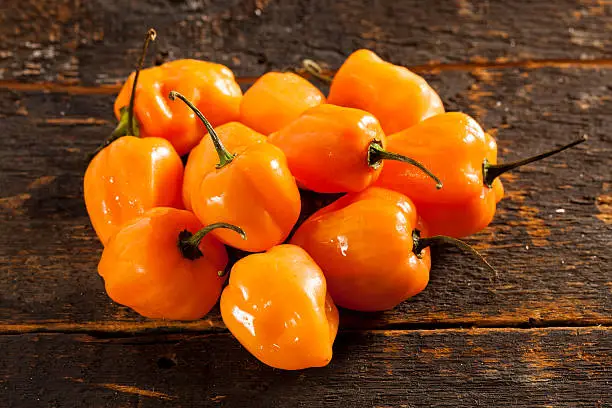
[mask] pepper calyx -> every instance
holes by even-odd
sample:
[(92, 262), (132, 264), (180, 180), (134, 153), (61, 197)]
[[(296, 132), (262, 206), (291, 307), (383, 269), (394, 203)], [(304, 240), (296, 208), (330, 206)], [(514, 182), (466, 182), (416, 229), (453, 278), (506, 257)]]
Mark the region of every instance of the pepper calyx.
[(234, 231), (240, 235), (242, 239), (246, 240), (247, 238), (246, 234), (242, 228), (226, 223), (220, 222), (211, 224), (201, 229), (194, 234), (185, 229), (179, 233), (178, 238), (177, 245), (184, 258), (191, 260), (196, 260), (202, 257), (204, 253), (198, 248), (205, 235), (214, 230), (220, 228), (230, 229), (230, 230)]
[(587, 141), (588, 139), (587, 135), (583, 135), (580, 139), (575, 140), (567, 144), (546, 152), (534, 156), (508, 163), (494, 164), (489, 163), (486, 158), (483, 161), (482, 170), (483, 184), (490, 189), (495, 179), (507, 172), (520, 167), (543, 159), (559, 153)]
[(385, 150), (380, 140), (374, 139), (369, 143), (367, 154), (367, 163), (369, 167), (375, 170), (381, 167), (383, 160), (391, 160), (406, 163), (416, 167), (436, 182), (436, 189), (441, 189), (443, 186), (443, 182), (421, 163), (409, 157), (396, 153)]
[(424, 249), (433, 245), (437, 245), (450, 244), (466, 251), (472, 254), (483, 262), (489, 270), (490, 269), (496, 276), (498, 275), (497, 271), (479, 252), (463, 241), (452, 237), (439, 235), (423, 238), (422, 239), (420, 230), (414, 229), (412, 233), (413, 243), (413, 252), (419, 259), (423, 256), (422, 252)]
[(191, 238), (195, 235), (189, 231), (185, 229), (179, 233), (177, 245), (183, 257), (190, 260), (195, 260), (201, 258), (203, 254), (199, 247), (191, 242)]

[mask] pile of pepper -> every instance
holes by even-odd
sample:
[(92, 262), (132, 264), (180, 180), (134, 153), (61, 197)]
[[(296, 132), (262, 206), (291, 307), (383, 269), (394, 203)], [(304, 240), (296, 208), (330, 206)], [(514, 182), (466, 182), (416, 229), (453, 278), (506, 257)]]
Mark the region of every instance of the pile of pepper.
[[(111, 299), (149, 318), (190, 320), (204, 317), (219, 300), (224, 323), (241, 344), (265, 364), (286, 370), (328, 365), (340, 318), (336, 306), (359, 311), (386, 311), (424, 290), (428, 282), (431, 263), (429, 245), (450, 242), (480, 255), (458, 239), (478, 232), (490, 223), (504, 191), (499, 177), (502, 173), (584, 142), (584, 138), (543, 154), (513, 163), (497, 164), (497, 143), (474, 119), (460, 112), (445, 112), (441, 99), (423, 78), (405, 68), (384, 61), (371, 51), (359, 50), (350, 55), (331, 80), (311, 61), (305, 61), (306, 72), (331, 82), (328, 98), (306, 79), (294, 72), (271, 72), (262, 76), (243, 94), (230, 69), (217, 63), (183, 59), (142, 70), (149, 41), (156, 39), (154, 30), (148, 31), (138, 69), (128, 79), (115, 101), (114, 111), (119, 123), (109, 139), (92, 155), (84, 179), (85, 203), (93, 226), (104, 247), (98, 269)], [(298, 224), (302, 207), (301, 191), (345, 194)], [(248, 253), (229, 266), (227, 246)]]

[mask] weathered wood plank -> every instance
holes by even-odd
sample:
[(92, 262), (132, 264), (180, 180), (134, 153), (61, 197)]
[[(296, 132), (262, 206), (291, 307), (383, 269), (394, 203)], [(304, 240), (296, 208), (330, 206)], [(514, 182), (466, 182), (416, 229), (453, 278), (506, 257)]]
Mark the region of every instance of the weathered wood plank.
[[(507, 195), (492, 226), (471, 240), (501, 272), (496, 280), (470, 258), (452, 250), (436, 250), (431, 282), (425, 292), (391, 312), (371, 315), (343, 313), (344, 327), (471, 326), (501, 326), (610, 324), (612, 320), (611, 271), (610, 168), (612, 164), (612, 100), (607, 84), (612, 83), (612, 69), (547, 68), (534, 70), (480, 70), (469, 72), (445, 72), (429, 77), (451, 109), (468, 111), (499, 136), (502, 158), (515, 159), (572, 139), (584, 133), (590, 134), (589, 143), (564, 155), (527, 168), (506, 178)], [(51, 331), (108, 331), (121, 332), (193, 330), (200, 331), (222, 327), (218, 313), (195, 323), (150, 322), (109, 301), (95, 269), (101, 249), (89, 224), (81, 197), (83, 156), (97, 145), (112, 128), (110, 108), (113, 96), (3, 91), (0, 95), (1, 132), (0, 137), (0, 294), (0, 332)]]
[(328, 367), (295, 372), (286, 372), (266, 367), (253, 358), (229, 334), (156, 336), (100, 339), (84, 335), (47, 334), (0, 336), (0, 345), (5, 356), (0, 362), (0, 387), (5, 404), (21, 408), (47, 406), (54, 407), (88, 406), (103, 407), (247, 407), (321, 407), (325, 406), (386, 407), (444, 406), (453, 407), (528, 407), (544, 406), (567, 407), (602, 407), (612, 403), (610, 388), (612, 357), (612, 335), (610, 328), (582, 328), (578, 329), (534, 329), (528, 330), (494, 329), (421, 331), (343, 332), (335, 343), (333, 360)]
[(392, 61), (412, 65), (445, 63), (494, 62), (552, 59), (612, 59), (612, 40), (608, 33), (612, 25), (612, 5), (596, 0), (563, 0), (554, 2), (449, 0), (435, 2), (379, 0), (282, 0), (205, 0), (191, 1), (145, 0), (132, 1), (108, 0), (83, 1), (75, 0), (5, 0), (0, 7), (0, 79), (17, 79), (23, 81), (56, 81), (70, 83), (112, 83), (123, 79), (134, 65), (143, 33), (151, 26), (156, 27), (160, 35), (156, 59), (188, 57), (211, 59), (227, 64), (240, 75), (256, 76), (267, 70), (289, 67), (308, 57), (324, 60), (336, 68), (352, 50), (363, 47), (371, 48)]

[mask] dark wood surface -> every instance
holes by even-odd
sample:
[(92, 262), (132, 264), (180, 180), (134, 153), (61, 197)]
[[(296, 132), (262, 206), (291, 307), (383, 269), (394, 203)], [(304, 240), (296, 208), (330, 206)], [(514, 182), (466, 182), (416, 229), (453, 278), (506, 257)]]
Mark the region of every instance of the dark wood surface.
[(126, 338), (111, 338), (79, 334), (32, 334), (1, 336), (0, 341), (3, 351), (20, 355), (20, 364), (8, 367), (0, 366), (0, 374), (5, 381), (0, 388), (8, 391), (8, 402), (16, 406), (153, 407), (169, 406), (254, 407), (312, 407), (335, 406), (359, 407), (466, 406), (604, 406), (609, 403), (609, 371), (612, 361), (608, 330), (604, 328), (557, 328), (549, 329), (466, 329), (395, 331), (343, 331), (336, 341), (334, 358), (328, 367), (294, 372), (275, 370), (261, 364), (247, 352), (227, 333), (188, 335), (141, 336)]
[[(6, 0), (0, 6), (0, 395), (9, 406), (107, 406), (111, 407), (198, 406), (349, 406), (353, 407), (472, 406), (604, 406), (611, 404), (612, 322), (612, 41), (612, 5), (603, 1), (432, 1), (218, 1), (138, 1)], [(157, 60), (190, 57), (214, 59), (233, 68), (245, 88), (265, 70), (287, 68), (308, 56), (323, 60), (334, 70), (353, 49), (367, 46), (394, 62), (412, 66), (430, 80), (450, 109), (469, 112), (498, 137), (502, 159), (511, 160), (588, 134), (588, 144), (504, 177), (507, 193), (491, 226), (469, 240), (501, 271), (495, 278), (468, 257), (451, 249), (437, 249), (429, 288), (393, 311), (379, 314), (342, 313), (342, 327), (331, 366), (291, 374), (264, 367), (246, 353), (226, 331), (216, 310), (200, 322), (148, 321), (109, 300), (95, 269), (101, 248), (88, 221), (82, 198), (83, 157), (113, 129), (111, 106), (119, 85), (133, 66), (144, 29), (151, 25), (158, 29)]]

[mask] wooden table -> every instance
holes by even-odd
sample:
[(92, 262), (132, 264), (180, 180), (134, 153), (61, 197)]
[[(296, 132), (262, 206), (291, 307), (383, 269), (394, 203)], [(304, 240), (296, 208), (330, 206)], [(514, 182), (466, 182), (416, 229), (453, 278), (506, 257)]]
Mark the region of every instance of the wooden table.
[[(612, 4), (605, 0), (514, 1), (234, 0), (169, 1), (165, 0), (2, 0), (0, 16), (0, 406), (31, 407), (255, 407), (572, 406), (599, 407), (612, 405), (612, 226)], [(158, 29), (156, 61), (186, 57), (215, 60), (232, 67), (245, 88), (261, 73), (294, 67), (305, 57), (323, 61), (334, 70), (352, 50), (365, 46), (426, 76), (440, 93), (448, 109), (469, 112), (499, 139), (500, 156), (506, 160), (522, 157), (588, 134), (587, 144), (504, 177), (507, 193), (491, 226), (470, 240), (502, 273), (494, 279), (470, 257), (449, 249), (437, 250), (429, 288), (392, 312), (376, 314), (342, 313), (342, 329), (335, 344), (335, 357), (328, 367), (289, 373), (265, 367), (248, 354), (227, 332), (217, 310), (202, 320), (190, 323), (146, 320), (109, 300), (95, 268), (102, 249), (88, 221), (82, 198), (83, 156), (101, 142), (113, 127), (112, 104), (119, 86), (134, 66), (145, 29), (152, 26)]]

